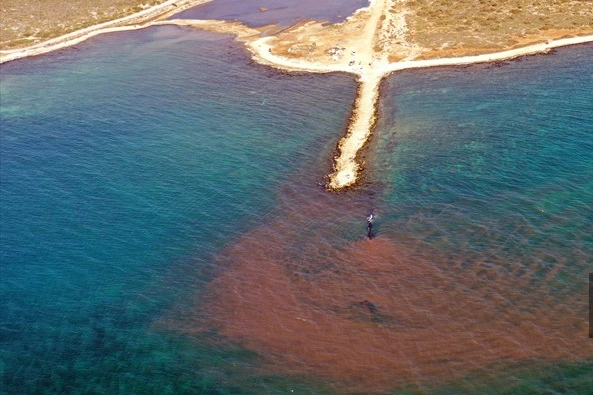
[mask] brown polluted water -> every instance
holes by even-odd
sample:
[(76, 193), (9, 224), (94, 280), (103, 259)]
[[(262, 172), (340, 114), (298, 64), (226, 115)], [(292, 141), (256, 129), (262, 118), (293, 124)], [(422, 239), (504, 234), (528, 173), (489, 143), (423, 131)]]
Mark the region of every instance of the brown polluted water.
[[(413, 237), (398, 240), (379, 231), (373, 239), (366, 239), (366, 218), (373, 200), (356, 191), (341, 194), (329, 193), (319, 189), (294, 187), (283, 190), (281, 215), (246, 233), (229, 245), (219, 256), (220, 273), (210, 284), (187, 331), (196, 333), (215, 328), (222, 336), (262, 355), (266, 373), (305, 376), (323, 380), (343, 392), (379, 393), (405, 386), (420, 387), (523, 361), (553, 362), (558, 361), (577, 361), (593, 357), (593, 345), (587, 338), (586, 298), (556, 295), (545, 280), (534, 282), (534, 275), (513, 273), (507, 265), (477, 264), (465, 269), (447, 253), (422, 247)], [(356, 221), (360, 221), (360, 235), (335, 236)]]

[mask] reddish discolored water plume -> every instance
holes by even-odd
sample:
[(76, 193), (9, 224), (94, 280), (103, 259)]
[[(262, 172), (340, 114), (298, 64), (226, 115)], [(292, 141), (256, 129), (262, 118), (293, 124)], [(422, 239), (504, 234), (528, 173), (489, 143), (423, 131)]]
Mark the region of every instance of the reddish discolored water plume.
[[(423, 385), (466, 375), (487, 367), (534, 359), (542, 361), (570, 361), (593, 357), (593, 348), (586, 336), (585, 300), (559, 299), (543, 281), (534, 284), (532, 276), (517, 276), (496, 267), (478, 264), (462, 272), (446, 253), (422, 250), (411, 240), (394, 241), (381, 234), (370, 240), (364, 237), (364, 217), (369, 207), (368, 199), (309, 190), (304, 192), (295, 188), (283, 192), (283, 215), (245, 234), (222, 253), (220, 261), (224, 268), (210, 285), (204, 315), (208, 322), (197, 320), (192, 330), (200, 331), (207, 327), (216, 327), (222, 335), (264, 355), (271, 373), (309, 375), (330, 381), (344, 391), (382, 392), (401, 385)], [(343, 230), (339, 224), (360, 221), (360, 235), (348, 242), (335, 234)], [(356, 219), (344, 217), (344, 212), (358, 214)]]

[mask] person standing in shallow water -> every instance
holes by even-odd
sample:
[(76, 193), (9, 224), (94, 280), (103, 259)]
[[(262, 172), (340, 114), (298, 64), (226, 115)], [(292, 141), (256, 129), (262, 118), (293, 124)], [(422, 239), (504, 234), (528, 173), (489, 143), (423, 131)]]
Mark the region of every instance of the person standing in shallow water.
[(372, 211), (367, 218), (367, 235), (368, 239), (371, 239), (373, 235), (373, 222), (375, 218), (375, 217)]

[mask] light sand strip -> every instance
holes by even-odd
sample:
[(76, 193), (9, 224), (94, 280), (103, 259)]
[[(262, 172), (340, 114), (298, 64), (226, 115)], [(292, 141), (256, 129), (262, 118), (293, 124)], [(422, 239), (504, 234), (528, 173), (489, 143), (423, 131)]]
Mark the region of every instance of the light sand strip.
[(361, 165), (356, 159), (359, 152), (370, 138), (375, 121), (379, 91), (379, 87), (383, 74), (377, 73), (377, 68), (384, 63), (376, 59), (374, 47), (376, 39), (380, 34), (383, 27), (381, 17), (387, 13), (386, 7), (392, 4), (386, 0), (373, 0), (370, 5), (371, 15), (363, 31), (363, 37), (364, 47), (360, 48), (361, 66), (356, 72), (359, 76), (359, 85), (357, 98), (346, 136), (340, 140), (338, 147), (339, 154), (334, 160), (334, 171), (329, 177), (328, 189), (335, 190), (341, 189), (355, 184), (361, 169)]
[(395, 62), (384, 66), (379, 72), (385, 75), (395, 71), (407, 69), (418, 68), (442, 66), (454, 66), (501, 61), (517, 58), (522, 56), (546, 53), (555, 48), (566, 46), (593, 42), (593, 35), (582, 36), (566, 38), (555, 40), (550, 40), (544, 43), (540, 43), (510, 50), (502, 51), (494, 53), (470, 56), (424, 60)]
[(395, 71), (407, 69), (443, 66), (454, 66), (506, 60), (532, 54), (545, 53), (556, 47), (593, 42), (593, 36), (583, 36), (556, 40), (515, 49), (489, 54), (452, 58), (412, 61), (404, 61), (376, 66), (365, 76), (361, 76), (364, 81), (359, 89), (357, 100), (347, 134), (339, 143), (339, 156), (335, 158), (335, 171), (329, 176), (330, 180), (328, 188), (332, 190), (337, 190), (353, 186), (357, 182), (361, 164), (357, 162), (356, 158), (360, 149), (365, 145), (371, 135), (372, 129), (374, 125), (380, 84), (383, 78)]
[(167, 20), (154, 21), (211, 0), (170, 0), (161, 4), (127, 17), (97, 25), (56, 38), (33, 46), (18, 50), (0, 51), (0, 63), (25, 57), (41, 54), (74, 45), (91, 37), (105, 33), (138, 29), (154, 25), (171, 25), (189, 26), (234, 34), (245, 43), (257, 62), (288, 71), (302, 71), (322, 73), (335, 72), (346, 72), (358, 75), (359, 87), (357, 97), (346, 135), (340, 141), (338, 147), (339, 155), (335, 156), (334, 171), (329, 177), (328, 188), (334, 190), (346, 188), (356, 184), (362, 165), (356, 161), (360, 150), (366, 144), (371, 134), (375, 121), (380, 83), (384, 77), (398, 70), (442, 66), (451, 66), (500, 61), (538, 53), (545, 53), (554, 48), (563, 46), (593, 42), (593, 36), (582, 36), (560, 39), (495, 53), (471, 56), (423, 60), (406, 60), (390, 63), (376, 57), (374, 50), (374, 42), (383, 28), (380, 16), (386, 15), (392, 3), (388, 0), (371, 0), (369, 7), (360, 11), (369, 11), (371, 15), (361, 35), (363, 44), (356, 47), (358, 65), (352, 66), (341, 63), (331, 63), (289, 58), (272, 54), (269, 42), (273, 37), (258, 38), (258, 31), (233, 22), (190, 20)]
[(330, 181), (327, 187), (332, 190), (338, 190), (356, 184), (361, 168), (361, 164), (356, 159), (359, 152), (369, 139), (376, 120), (376, 112), (378, 97), (378, 89), (382, 77), (378, 75), (374, 75), (366, 78), (360, 82), (356, 101), (347, 134), (340, 141), (338, 147), (339, 154), (334, 160), (334, 167), (335, 171), (330, 176)]
[(0, 51), (0, 64), (10, 61), (18, 59), (47, 53), (75, 45), (90, 38), (101, 34), (115, 32), (140, 29), (152, 25), (151, 19), (161, 18), (172, 15), (197, 5), (211, 1), (212, 0), (169, 0), (165, 2), (146, 9), (134, 14), (118, 19), (91, 26), (44, 42), (20, 49), (8, 50)]

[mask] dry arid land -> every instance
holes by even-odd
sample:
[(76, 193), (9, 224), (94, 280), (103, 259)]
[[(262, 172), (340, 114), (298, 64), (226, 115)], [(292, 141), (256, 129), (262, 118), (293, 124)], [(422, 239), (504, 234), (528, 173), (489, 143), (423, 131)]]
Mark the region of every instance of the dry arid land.
[(87, 27), (133, 14), (163, 2), (165, 0), (147, 0), (143, 2), (136, 0), (39, 0), (1, 0), (0, 5), (1, 24), (0, 33), (0, 49), (6, 49), (22, 47), (60, 36)]
[[(476, 52), (491, 49), (499, 49), (572, 34), (593, 34), (593, 0), (394, 0), (386, 10), (384, 18), (391, 19), (392, 31), (386, 31), (377, 44), (382, 47), (406, 45), (400, 33), (407, 33), (407, 38), (429, 53), (433, 50), (446, 51), (450, 54)], [(165, 2), (165, 0), (66, 0), (1, 0), (0, 5), (0, 49), (20, 48), (66, 34), (86, 27), (126, 16)], [(397, 19), (406, 18), (408, 32), (397, 32)], [(198, 5), (208, 0), (189, 1)], [(178, 6), (188, 2), (180, 0)]]
[(0, 62), (43, 53), (74, 44), (94, 35), (112, 31), (134, 29), (160, 24), (174, 24), (232, 34), (245, 44), (257, 61), (281, 69), (318, 72), (342, 71), (357, 74), (359, 83), (358, 95), (346, 134), (337, 147), (333, 173), (329, 176), (328, 188), (335, 190), (354, 186), (364, 165), (359, 159), (359, 154), (373, 130), (380, 83), (384, 76), (401, 69), (493, 61), (507, 59), (527, 54), (544, 52), (559, 46), (593, 41), (593, 0), (372, 0), (369, 6), (360, 10), (343, 23), (325, 24), (320, 21), (304, 22), (271, 36), (262, 37), (260, 33), (271, 28), (253, 29), (236, 22), (184, 20), (164, 20), (175, 13), (210, 0), (173, 0), (142, 3), (130, 0), (99, 1), (91, 2), (80, 0), (69, 2), (50, 0), (37, 4), (12, 0), (2, 0), (2, 32)]

